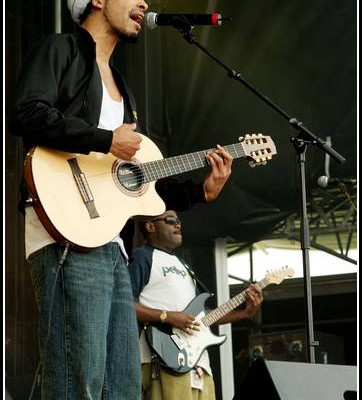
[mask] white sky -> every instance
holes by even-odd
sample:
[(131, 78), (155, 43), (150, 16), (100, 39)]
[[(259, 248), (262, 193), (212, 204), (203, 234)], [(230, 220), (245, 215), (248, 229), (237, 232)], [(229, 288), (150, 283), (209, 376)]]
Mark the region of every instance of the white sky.
[[(278, 269), (287, 266), (293, 269), (295, 272), (294, 278), (303, 277), (303, 269), (302, 250), (270, 248), (265, 248), (264, 250), (253, 250), (253, 280), (257, 281), (264, 278), (266, 272)], [(310, 249), (309, 253), (310, 275), (315, 276), (330, 275), (350, 273), (357, 273), (357, 265), (346, 261), (322, 251)], [(250, 257), (248, 252), (239, 255), (235, 255), (228, 258), (228, 273), (246, 280), (250, 280)], [(357, 249), (349, 250), (348, 257), (357, 261), (358, 252)], [(239, 284), (241, 282), (229, 277), (229, 284)]]

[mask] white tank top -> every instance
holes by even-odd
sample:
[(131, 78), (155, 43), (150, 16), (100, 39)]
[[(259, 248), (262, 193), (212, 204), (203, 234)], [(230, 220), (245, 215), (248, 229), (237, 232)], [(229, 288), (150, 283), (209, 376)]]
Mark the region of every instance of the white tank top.
[(114, 130), (119, 127), (123, 123), (124, 117), (124, 106), (123, 97), (120, 102), (113, 100), (109, 94), (107, 88), (102, 80), (103, 93), (101, 111), (100, 119), (99, 122), (98, 127), (103, 129)]

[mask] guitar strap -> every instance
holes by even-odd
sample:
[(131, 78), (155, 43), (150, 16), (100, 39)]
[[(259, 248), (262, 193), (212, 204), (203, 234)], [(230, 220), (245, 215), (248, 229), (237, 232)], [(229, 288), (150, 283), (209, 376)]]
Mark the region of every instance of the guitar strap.
[(192, 279), (194, 279), (204, 292), (206, 292), (213, 296), (213, 294), (201, 280), (199, 279), (195, 273), (187, 264), (183, 259), (179, 257), (180, 262), (182, 263), (188, 272)]

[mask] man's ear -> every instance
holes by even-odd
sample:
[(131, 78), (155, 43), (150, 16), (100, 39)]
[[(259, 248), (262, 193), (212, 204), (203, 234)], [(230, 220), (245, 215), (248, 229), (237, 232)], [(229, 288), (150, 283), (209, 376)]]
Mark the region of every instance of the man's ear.
[(105, 0), (92, 0), (92, 5), (97, 8), (102, 9), (104, 4), (103, 5), (104, 1)]
[(155, 226), (153, 222), (151, 221), (147, 221), (145, 224), (145, 228), (148, 234), (149, 233), (154, 233), (155, 231)]

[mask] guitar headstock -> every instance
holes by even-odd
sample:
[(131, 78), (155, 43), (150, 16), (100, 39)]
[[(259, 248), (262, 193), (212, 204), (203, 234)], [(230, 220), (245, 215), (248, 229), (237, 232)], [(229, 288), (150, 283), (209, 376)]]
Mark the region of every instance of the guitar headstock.
[(294, 276), (294, 271), (291, 267), (286, 266), (277, 270), (271, 271), (266, 273), (264, 280), (267, 284), (272, 284), (270, 283), (279, 284), (287, 277), (291, 277)]
[(257, 165), (264, 165), (271, 159), (273, 155), (277, 154), (275, 146), (273, 140), (268, 136), (267, 136), (260, 133), (256, 134), (248, 134), (244, 137), (239, 137), (242, 147), (246, 156), (249, 160), (249, 165), (254, 168)]

